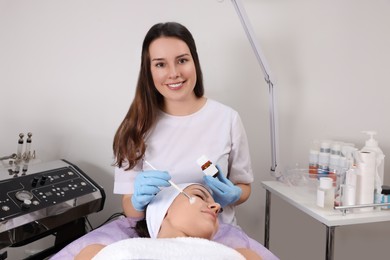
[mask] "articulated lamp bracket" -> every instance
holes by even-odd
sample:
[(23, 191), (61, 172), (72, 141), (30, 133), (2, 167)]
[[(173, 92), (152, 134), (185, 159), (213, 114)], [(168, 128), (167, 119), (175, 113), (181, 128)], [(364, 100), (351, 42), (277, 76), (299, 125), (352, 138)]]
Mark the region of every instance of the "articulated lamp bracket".
[(277, 169), (279, 157), (278, 150), (278, 127), (277, 116), (275, 106), (275, 99), (274, 94), (275, 86), (273, 82), (269, 67), (259, 45), (255, 39), (255, 35), (241, 0), (231, 0), (234, 6), (246, 34), (253, 50), (255, 54), (257, 60), (261, 68), (266, 82), (269, 88), (269, 106), (270, 126), (271, 148), (271, 167), (270, 171), (271, 175), (278, 179), (282, 177), (281, 169)]

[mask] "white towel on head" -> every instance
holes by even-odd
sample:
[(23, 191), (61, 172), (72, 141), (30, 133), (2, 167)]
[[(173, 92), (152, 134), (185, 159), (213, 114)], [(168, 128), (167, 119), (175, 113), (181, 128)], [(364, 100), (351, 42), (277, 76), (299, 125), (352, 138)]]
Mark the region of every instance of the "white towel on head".
[[(146, 219), (148, 231), (151, 238), (157, 238), (162, 222), (165, 216), (168, 209), (174, 200), (180, 193), (175, 187), (171, 186), (160, 190), (152, 200), (147, 207), (146, 212)], [(176, 185), (182, 190), (195, 183), (184, 183)]]
[(176, 259), (199, 260), (213, 260), (217, 259), (226, 260), (238, 260), (245, 259), (240, 253), (233, 249), (222, 244), (202, 238), (182, 237), (178, 238), (163, 238), (159, 239), (143, 238), (132, 238), (119, 241), (104, 247), (92, 260), (103, 260), (112, 259), (119, 260), (142, 259), (167, 260)]

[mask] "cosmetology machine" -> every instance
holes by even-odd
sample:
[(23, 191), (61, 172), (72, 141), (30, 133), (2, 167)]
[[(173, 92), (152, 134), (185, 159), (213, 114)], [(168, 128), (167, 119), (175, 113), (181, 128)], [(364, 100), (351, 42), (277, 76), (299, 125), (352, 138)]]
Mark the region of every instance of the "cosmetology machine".
[(86, 215), (102, 210), (104, 206), (105, 196), (104, 190), (75, 165), (65, 160), (59, 160), (42, 163), (35, 162), (35, 152), (30, 151), (32, 134), (28, 133), (25, 146), (23, 133), (19, 135), (17, 153), (6, 156), (0, 157), (0, 259), (6, 259), (7, 251), (1, 252), (5, 247), (17, 247), (25, 245), (49, 235), (55, 235), (55, 242), (53, 246), (27, 259), (42, 259), (58, 251), (67, 244), (86, 233)]

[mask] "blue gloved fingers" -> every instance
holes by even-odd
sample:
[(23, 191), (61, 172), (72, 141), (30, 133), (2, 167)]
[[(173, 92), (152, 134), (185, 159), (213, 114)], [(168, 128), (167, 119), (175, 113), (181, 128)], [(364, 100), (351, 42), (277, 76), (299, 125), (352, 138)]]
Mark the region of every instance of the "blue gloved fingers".
[(138, 188), (135, 192), (137, 196), (144, 195), (153, 195), (157, 194), (160, 190), (157, 186), (142, 186)]
[(166, 172), (160, 171), (146, 171), (138, 174), (135, 179), (134, 185), (136, 190), (140, 187), (149, 185), (158, 187), (159, 186), (163, 186), (167, 187), (171, 184), (167, 181), (171, 179), (170, 175)]
[(135, 209), (139, 211), (143, 211), (147, 205), (154, 197), (159, 191), (161, 187), (165, 186), (166, 187), (170, 186), (170, 183), (168, 181), (172, 177), (166, 172), (156, 170), (147, 171), (141, 172), (137, 175), (134, 181), (134, 193), (131, 199), (132, 204)]
[(204, 181), (206, 185), (208, 185), (213, 192), (212, 196), (213, 196), (214, 200), (222, 206), (220, 207), (224, 207), (226, 206), (234, 203), (240, 199), (242, 192), (241, 188), (236, 186), (227, 179), (228, 180), (228, 184), (222, 183), (224, 182), (219, 181), (219, 179), (211, 177), (212, 176), (204, 176)]
[(220, 167), (218, 166), (220, 165), (216, 165), (217, 170), (218, 168), (218, 173), (217, 177), (219, 180), (227, 185), (231, 186), (235, 186), (234, 185), (229, 179), (225, 177)]
[(223, 195), (228, 187), (226, 187), (227, 185), (215, 178), (211, 176), (206, 175), (203, 177), (206, 184), (211, 188), (213, 192), (218, 194), (219, 195)]
[(156, 177), (151, 178), (147, 177), (143, 177), (144, 179), (141, 185), (144, 186), (152, 186), (159, 187), (163, 186), (166, 187), (170, 186), (170, 184), (167, 180), (163, 179), (155, 178)]

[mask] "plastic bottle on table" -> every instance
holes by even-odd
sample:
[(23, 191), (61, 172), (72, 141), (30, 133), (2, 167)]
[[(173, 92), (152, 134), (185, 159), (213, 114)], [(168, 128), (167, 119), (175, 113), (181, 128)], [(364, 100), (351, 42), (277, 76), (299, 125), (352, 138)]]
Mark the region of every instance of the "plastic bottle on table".
[(309, 158), (309, 175), (314, 178), (317, 178), (318, 170), (319, 155), (319, 151), (318, 150), (310, 149)]
[(334, 199), (335, 197), (333, 183), (333, 179), (328, 177), (321, 177), (319, 186), (317, 190), (317, 206), (328, 209), (333, 209), (334, 205)]
[(375, 187), (375, 202), (378, 203), (380, 202), (382, 187), (382, 185), (384, 181), (384, 162), (385, 156), (383, 152), (379, 146), (377, 140), (374, 139), (374, 135), (378, 134), (374, 131), (362, 131), (362, 133), (369, 135), (370, 139), (366, 140), (365, 145), (361, 150), (361, 152), (374, 152), (376, 157), (376, 166)]

